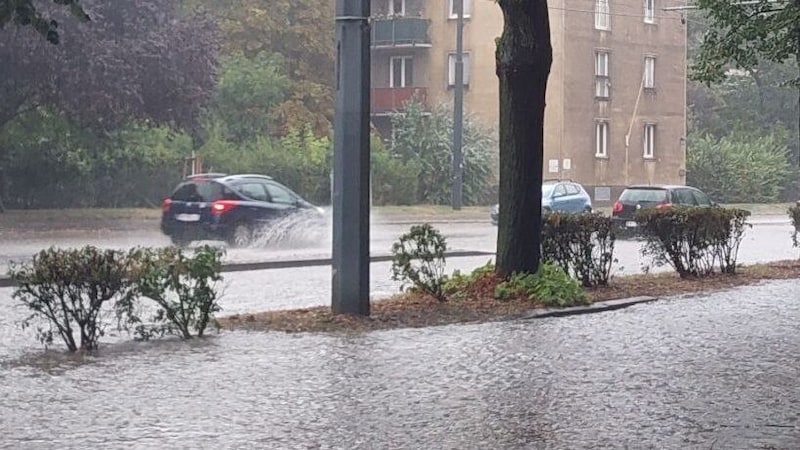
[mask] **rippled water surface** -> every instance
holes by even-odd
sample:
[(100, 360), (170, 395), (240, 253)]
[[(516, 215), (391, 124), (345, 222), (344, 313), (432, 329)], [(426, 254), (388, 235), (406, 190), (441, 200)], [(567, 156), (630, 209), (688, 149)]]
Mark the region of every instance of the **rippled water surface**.
[(274, 333), (227, 332), (199, 342), (162, 341), (140, 344), (113, 337), (97, 357), (73, 358), (40, 350), (31, 336), (14, 328), (23, 312), (11, 307), (10, 290), (0, 290), (0, 339), (0, 448), (446, 448), (450, 449), (539, 448), (798, 448), (800, 444), (800, 337), (800, 312), (796, 282), (780, 282), (697, 298), (672, 299), (609, 313), (564, 318), (380, 332), (354, 335), (290, 335)]

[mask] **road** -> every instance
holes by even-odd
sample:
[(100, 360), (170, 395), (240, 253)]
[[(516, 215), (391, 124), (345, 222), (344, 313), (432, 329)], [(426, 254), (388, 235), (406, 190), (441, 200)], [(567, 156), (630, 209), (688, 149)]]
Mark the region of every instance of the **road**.
[[(70, 357), (58, 352), (42, 352), (31, 334), (20, 331), (15, 323), (26, 315), (10, 300), (10, 289), (0, 289), (0, 427), (0, 448), (17, 449), (144, 449), (201, 448), (327, 449), (422, 448), (454, 449), (713, 448), (797, 448), (800, 436), (797, 413), (800, 348), (800, 303), (796, 302), (797, 281), (783, 281), (691, 298), (675, 298), (614, 312), (561, 318), (411, 329), (344, 335), (225, 332), (200, 341), (161, 340), (143, 344), (107, 334), (100, 355)], [(247, 308), (231, 297), (225, 305), (230, 309)]]
[[(224, 296), (237, 299), (232, 304), (224, 304), (226, 313), (232, 313), (324, 305), (329, 303), (331, 278), (329, 267), (309, 267), (225, 274)], [(90, 244), (106, 248), (127, 248), (140, 245), (151, 246), (169, 245), (169, 241), (156, 230), (140, 229), (130, 231), (88, 230), (16, 233), (12, 236), (0, 236), (0, 269), (4, 272), (10, 261), (28, 260), (35, 252), (50, 246), (78, 246)], [(796, 258), (800, 255), (800, 249), (793, 248), (791, 242), (792, 228), (783, 216), (759, 216), (754, 218), (754, 227), (747, 232), (741, 248), (740, 259), (744, 264)], [(250, 248), (229, 250), (225, 258), (231, 262), (245, 262), (292, 259), (325, 258), (330, 257), (330, 232), (326, 229), (313, 229), (298, 233), (291, 243), (280, 245), (263, 242)], [(486, 222), (465, 221), (434, 224), (446, 235), (450, 250), (495, 251), (496, 228)], [(618, 260), (613, 269), (616, 275), (639, 273), (647, 262), (640, 254), (641, 242), (622, 240), (617, 242), (615, 254)], [(406, 223), (378, 223), (373, 225), (371, 247), (372, 255), (386, 255), (399, 235), (407, 231), (411, 224)], [(400, 285), (390, 279), (390, 263), (374, 263), (371, 267), (371, 292), (373, 298), (387, 297), (397, 292)], [(487, 262), (492, 257), (465, 257), (448, 260), (448, 270), (469, 271)]]

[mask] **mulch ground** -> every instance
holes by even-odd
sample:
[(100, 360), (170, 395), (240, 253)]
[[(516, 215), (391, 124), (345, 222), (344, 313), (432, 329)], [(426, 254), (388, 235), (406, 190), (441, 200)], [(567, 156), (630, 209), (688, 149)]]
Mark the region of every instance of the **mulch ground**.
[[(423, 327), (461, 323), (484, 322), (513, 319), (543, 306), (525, 298), (502, 300), (495, 299), (493, 295), (497, 279), (488, 275), (462, 296), (445, 302), (440, 302), (428, 296), (406, 293), (371, 303), (371, 315), (367, 317), (344, 315), (334, 316), (328, 306), (303, 309), (276, 311), (234, 315), (217, 319), (221, 329), (230, 329), (291, 332), (359, 332), (390, 329)], [(613, 278), (609, 286), (589, 290), (588, 294), (592, 302), (640, 296), (664, 297), (685, 294), (719, 291), (740, 286), (750, 285), (769, 280), (800, 279), (800, 261), (782, 261), (772, 263), (741, 267), (736, 275), (718, 275), (701, 279), (682, 279), (674, 274), (638, 275)]]

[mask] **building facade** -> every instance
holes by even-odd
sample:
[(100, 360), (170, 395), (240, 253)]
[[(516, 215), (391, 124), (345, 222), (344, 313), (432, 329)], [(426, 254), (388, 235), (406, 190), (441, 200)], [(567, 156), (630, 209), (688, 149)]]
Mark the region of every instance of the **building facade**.
[[(685, 180), (686, 90), (686, 30), (680, 14), (663, 10), (669, 0), (549, 0), (553, 61), (548, 87), (545, 125), (544, 178), (572, 179), (585, 185), (597, 204), (613, 201), (625, 186), (633, 184), (683, 184)], [(454, 86), (456, 20), (454, 0), (372, 0), (372, 123), (381, 131), (390, 131), (390, 116), (413, 97), (430, 106), (452, 101)], [(503, 21), (502, 12), (494, 0), (464, 0), (464, 111), (478, 118), (488, 127), (498, 128), (498, 82), (495, 71), (495, 39), (502, 33)]]

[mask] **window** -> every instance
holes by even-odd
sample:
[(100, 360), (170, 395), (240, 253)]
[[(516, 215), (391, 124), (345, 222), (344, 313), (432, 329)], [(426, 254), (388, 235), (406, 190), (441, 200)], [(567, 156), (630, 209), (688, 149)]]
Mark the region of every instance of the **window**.
[(236, 189), (243, 195), (254, 200), (263, 201), (268, 201), (269, 199), (267, 193), (263, 184), (259, 182), (249, 182), (236, 185)]
[(595, 95), (599, 98), (608, 98), (610, 89), (609, 66), (609, 53), (606, 51), (595, 51), (595, 66), (596, 90)]
[(697, 205), (700, 206), (704, 207), (708, 207), (712, 206), (712, 203), (709, 198), (706, 194), (702, 192), (697, 190), (693, 190), (692, 192), (695, 198), (696, 202)]
[[(457, 18), (457, 12), (458, 0), (448, 0), (448, 10), (450, 19)], [(468, 18), (471, 14), (471, 6), (472, 0), (460, 0), (463, 1), (463, 16)]]
[(392, 57), (390, 60), (390, 79), (389, 81), (390, 87), (396, 88), (403, 87), (409, 87), (413, 86), (413, 57)]
[(609, 0), (595, 0), (595, 28), (599, 30), (610, 30), (610, 11)]
[(405, 0), (389, 0), (389, 15), (396, 16), (405, 16)]
[(195, 182), (189, 182), (182, 185), (175, 191), (171, 198), (175, 201), (192, 202), (212, 202), (229, 197), (231, 193), (222, 185), (212, 181), (199, 181)]
[(595, 156), (599, 158), (608, 158), (608, 138), (609, 126), (608, 122), (600, 121), (595, 122)]
[(266, 183), (265, 186), (273, 203), (286, 204), (295, 204), (297, 200), (296, 196), (292, 194), (289, 190), (277, 184), (273, 183)]
[(644, 127), (644, 150), (643, 154), (644, 158), (650, 159), (654, 158), (656, 126), (655, 124), (646, 124)]
[[(455, 68), (456, 57), (456, 53), (452, 52), (448, 55), (448, 86), (455, 86), (456, 71)], [(470, 63), (470, 58), (469, 53), (462, 53), (463, 69), (463, 82), (464, 86), (469, 85)]]
[(652, 24), (655, 23), (655, 0), (644, 0), (644, 22)]
[(566, 194), (569, 195), (578, 195), (581, 193), (580, 188), (574, 184), (566, 184)]
[(672, 203), (679, 205), (692, 206), (697, 206), (697, 202), (691, 190), (687, 189), (678, 189), (672, 192)]
[(554, 188), (553, 194), (553, 198), (558, 197), (562, 197), (567, 195), (567, 190), (565, 186), (566, 185), (560, 184)]
[(654, 78), (655, 74), (655, 57), (651, 56), (645, 56), (644, 73), (644, 88), (651, 89), (655, 89), (655, 82)]

